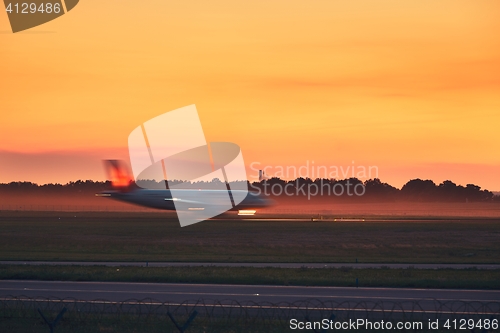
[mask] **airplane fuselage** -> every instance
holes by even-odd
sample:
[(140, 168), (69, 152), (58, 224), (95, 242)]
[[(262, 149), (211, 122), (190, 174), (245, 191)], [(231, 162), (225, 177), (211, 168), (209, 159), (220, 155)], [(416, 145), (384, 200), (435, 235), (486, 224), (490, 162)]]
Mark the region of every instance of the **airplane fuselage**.
[[(134, 189), (136, 190), (126, 192), (115, 190), (101, 192), (98, 196), (109, 197), (113, 199), (151, 208), (166, 210), (177, 210), (208, 209), (217, 207), (219, 202), (223, 203), (227, 202), (228, 191), (220, 190), (194, 190), (188, 189), (175, 191), (175, 197), (173, 197), (170, 190), (148, 189)], [(256, 194), (248, 192), (244, 200), (240, 203), (229, 210), (240, 210), (255, 209), (267, 207), (272, 204), (271, 200), (263, 198)], [(199, 191), (210, 191), (210, 202), (201, 203), (197, 199), (200, 195)]]

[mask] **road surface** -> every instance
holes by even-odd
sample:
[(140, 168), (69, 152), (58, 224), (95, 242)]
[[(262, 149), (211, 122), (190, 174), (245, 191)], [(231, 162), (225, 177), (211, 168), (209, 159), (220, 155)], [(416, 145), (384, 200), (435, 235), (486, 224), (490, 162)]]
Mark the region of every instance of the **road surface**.
[(31, 298), (71, 298), (88, 301), (102, 299), (115, 302), (120, 302), (132, 299), (140, 300), (148, 298), (164, 302), (181, 303), (187, 301), (206, 300), (210, 301), (217, 300), (229, 303), (233, 301), (244, 303), (249, 301), (256, 302), (267, 302), (271, 303), (292, 302), (314, 299), (323, 302), (332, 302), (336, 303), (349, 302), (353, 304), (365, 302), (391, 307), (396, 303), (404, 307), (413, 307), (416, 301), (422, 309), (431, 311), (437, 309), (442, 303), (465, 302), (490, 303), (489, 310), (500, 314), (500, 290), (455, 290), (433, 289), (391, 288), (364, 288), (328, 287), (274, 286), (194, 284), (146, 283), (96, 282), (27, 281), (21, 280), (1, 280), (0, 285), (0, 298), (25, 296)]

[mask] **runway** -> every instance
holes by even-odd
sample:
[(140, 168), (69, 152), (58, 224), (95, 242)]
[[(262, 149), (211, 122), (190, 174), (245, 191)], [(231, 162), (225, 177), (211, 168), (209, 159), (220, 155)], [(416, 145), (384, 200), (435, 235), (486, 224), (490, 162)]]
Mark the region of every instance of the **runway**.
[(46, 265), (63, 266), (67, 265), (86, 266), (106, 266), (110, 267), (129, 266), (141, 267), (145, 266), (152, 267), (199, 267), (203, 266), (208, 267), (212, 266), (217, 267), (247, 267), (262, 268), (266, 267), (285, 268), (338, 268), (347, 267), (355, 269), (380, 268), (403, 269), (409, 268), (420, 269), (469, 269), (473, 268), (489, 270), (500, 269), (500, 264), (427, 264), (393, 263), (231, 263), (217, 262), (213, 263), (207, 262), (100, 262), (96, 261), (92, 262), (74, 261), (0, 261), (0, 265)]
[(490, 310), (500, 311), (500, 291), (494, 290), (456, 290), (434, 289), (387, 288), (310, 287), (290, 286), (226, 285), (202, 284), (131, 283), (109, 282), (74, 282), (2, 280), (0, 284), (0, 298), (11, 296), (19, 297), (24, 296), (32, 298), (72, 298), (83, 301), (104, 300), (115, 302), (120, 302), (133, 299), (141, 300), (147, 298), (163, 302), (169, 302), (180, 303), (188, 301), (205, 300), (218, 300), (228, 304), (232, 301), (243, 302), (267, 302), (275, 304), (282, 302), (295, 302), (313, 299), (323, 302), (333, 302), (340, 303), (344, 302), (357, 303), (363, 302), (389, 304), (407, 304), (411, 307), (416, 301), (423, 310), (431, 310), (436, 309), (436, 304), (454, 302), (452, 301), (491, 303)]

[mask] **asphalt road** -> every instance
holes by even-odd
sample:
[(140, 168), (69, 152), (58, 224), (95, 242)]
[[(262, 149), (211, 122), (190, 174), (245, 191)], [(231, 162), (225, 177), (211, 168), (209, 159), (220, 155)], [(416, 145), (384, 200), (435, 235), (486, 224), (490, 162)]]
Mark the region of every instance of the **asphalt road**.
[(267, 267), (290, 268), (300, 268), (304, 267), (311, 268), (335, 268), (348, 267), (356, 269), (369, 268), (407, 268), (411, 267), (417, 269), (438, 269), (442, 268), (453, 269), (466, 269), (470, 268), (485, 269), (500, 269), (500, 264), (405, 264), (383, 263), (235, 263), (181, 262), (91, 262), (69, 261), (0, 261), (1, 265), (58, 265), (97, 266), (107, 266), (111, 267), (128, 266), (133, 266), (140, 267), (144, 266), (155, 267), (185, 267), (189, 266), (194, 267), (206, 266), (227, 267), (251, 267), (260, 268)]
[(102, 299), (115, 302), (119, 302), (134, 299), (139, 300), (148, 298), (164, 302), (180, 303), (202, 299), (210, 301), (218, 300), (228, 304), (232, 301), (243, 302), (268, 302), (273, 303), (302, 301), (312, 299), (324, 302), (377, 303), (390, 307), (395, 303), (411, 308), (417, 300), (422, 310), (433, 310), (437, 308), (437, 304), (450, 303), (454, 301), (477, 302), (493, 302), (489, 309), (493, 311), (500, 311), (500, 291), (486, 290), (455, 290), (433, 289), (389, 288), (367, 288), (321, 287), (277, 286), (191, 284), (135, 283), (105, 282), (78, 282), (4, 280), (0, 282), (0, 298), (26, 296), (32, 298), (72, 298), (88, 301)]

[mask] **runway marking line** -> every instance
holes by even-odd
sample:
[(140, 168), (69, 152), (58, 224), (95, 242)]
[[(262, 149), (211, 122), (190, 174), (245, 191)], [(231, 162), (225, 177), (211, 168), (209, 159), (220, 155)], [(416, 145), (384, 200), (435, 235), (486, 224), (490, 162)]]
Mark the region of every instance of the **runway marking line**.
[(378, 287), (362, 287), (358, 288), (354, 287), (316, 286), (303, 286), (259, 285), (220, 284), (204, 284), (174, 283), (160, 283), (138, 282), (124, 282), (102, 281), (54, 281), (32, 280), (0, 280), (0, 281), (5, 282), (21, 283), (26, 282), (32, 282), (50, 284), (60, 284), (64, 283), (73, 284), (111, 284), (134, 285), (144, 285), (167, 286), (186, 286), (195, 287), (197, 286), (204, 287), (208, 286), (213, 287), (229, 287), (252, 288), (269, 288), (292, 289), (297, 289), (301, 288), (314, 289), (349, 290), (349, 291), (356, 290), (371, 290), (375, 291), (380, 290), (403, 291), (410, 291), (455, 292), (467, 292), (490, 293), (500, 293), (500, 290), (462, 289), (443, 289), (421, 288), (400, 288)]
[[(490, 302), (493, 300), (468, 299), (438, 298), (422, 297), (424, 298), (406, 297), (371, 296), (333, 295), (308, 295), (294, 294), (290, 295), (276, 294), (257, 294), (253, 293), (249, 294), (240, 293), (190, 292), (168, 291), (140, 291), (118, 290), (100, 290), (56, 289), (25, 288), (21, 291), (60, 292), (91, 293), (116, 294), (120, 293), (139, 294), (168, 295), (191, 295), (214, 296), (248, 296), (271, 297), (282, 297), (286, 298), (295, 297), (320, 299), (321, 298), (341, 299), (345, 298), (352, 299), (381, 300), (403, 300), (410, 301), (414, 300), (421, 301), (463, 301)], [(19, 291), (19, 288), (0, 288), (0, 290), (11, 291)]]

